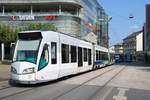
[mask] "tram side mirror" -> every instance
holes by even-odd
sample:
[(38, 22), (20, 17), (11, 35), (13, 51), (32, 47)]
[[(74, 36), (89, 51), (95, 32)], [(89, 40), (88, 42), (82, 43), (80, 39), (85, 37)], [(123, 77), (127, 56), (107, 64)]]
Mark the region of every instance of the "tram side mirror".
[(49, 47), (50, 45), (46, 43), (45, 44), (43, 48), (45, 49)]
[(50, 47), (50, 43), (48, 41), (45, 45), (48, 47), (49, 45)]

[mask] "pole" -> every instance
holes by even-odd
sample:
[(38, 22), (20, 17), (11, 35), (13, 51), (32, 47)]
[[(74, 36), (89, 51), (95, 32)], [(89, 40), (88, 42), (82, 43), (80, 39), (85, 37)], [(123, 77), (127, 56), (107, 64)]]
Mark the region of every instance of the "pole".
[(30, 14), (33, 15), (33, 8), (31, 4), (30, 9)]
[(4, 43), (1, 43), (1, 61), (4, 61)]
[(3, 17), (5, 14), (5, 7), (3, 5), (2, 12)]

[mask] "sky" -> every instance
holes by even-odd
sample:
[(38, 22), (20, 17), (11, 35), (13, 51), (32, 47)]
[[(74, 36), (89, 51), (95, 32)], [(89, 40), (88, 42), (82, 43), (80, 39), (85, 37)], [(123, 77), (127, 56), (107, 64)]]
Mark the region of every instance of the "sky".
[[(104, 8), (106, 13), (110, 16), (112, 17), (112, 19), (109, 23), (109, 38), (110, 46), (111, 46), (122, 41), (122, 39), (123, 39), (133, 32), (137, 31), (142, 30), (142, 28), (145, 22), (145, 6), (146, 4), (150, 4), (150, 0), (98, 0), (98, 1), (103, 8)], [(128, 17), (132, 16), (135, 18), (130, 18)]]

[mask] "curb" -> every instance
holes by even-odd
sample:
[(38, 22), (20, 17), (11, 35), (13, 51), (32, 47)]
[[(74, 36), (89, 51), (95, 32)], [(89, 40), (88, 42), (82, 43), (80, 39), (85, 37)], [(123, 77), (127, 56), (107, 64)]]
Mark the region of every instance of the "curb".
[(0, 64), (10, 65), (11, 63), (11, 61), (7, 60), (3, 60), (5, 61), (0, 61)]

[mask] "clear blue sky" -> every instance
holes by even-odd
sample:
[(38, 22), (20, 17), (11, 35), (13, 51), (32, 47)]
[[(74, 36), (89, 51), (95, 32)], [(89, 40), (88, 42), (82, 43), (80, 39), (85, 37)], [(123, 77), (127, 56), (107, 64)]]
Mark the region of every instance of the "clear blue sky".
[[(119, 42), (124, 38), (130, 34), (135, 31), (141, 30), (143, 25), (145, 21), (145, 6), (146, 4), (150, 4), (150, 0), (98, 0), (98, 1), (102, 6), (105, 10), (108, 15), (111, 16), (112, 16), (112, 20), (110, 21), (109, 28), (110, 46)], [(129, 15), (130, 17), (131, 15), (135, 17), (133, 19), (129, 19)]]

